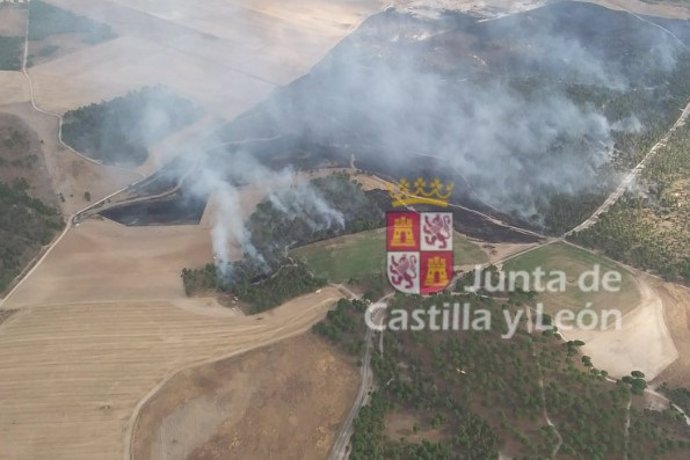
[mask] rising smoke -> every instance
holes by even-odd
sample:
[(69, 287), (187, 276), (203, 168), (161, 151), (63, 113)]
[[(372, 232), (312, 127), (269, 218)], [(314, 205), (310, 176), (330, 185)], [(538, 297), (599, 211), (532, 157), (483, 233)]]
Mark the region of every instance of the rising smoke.
[[(368, 22), (335, 49), (311, 74), (276, 94), (262, 108), (266, 126), (255, 127), (254, 132), (306, 137), (326, 145), (345, 145), (367, 164), (391, 165), (412, 175), (431, 158), (447, 172), (461, 179), (476, 199), (491, 207), (538, 224), (552, 194), (577, 195), (584, 192), (606, 189), (615, 132), (640, 132), (644, 127), (634, 112), (608, 119), (602, 106), (576, 100), (567, 89), (580, 88), (624, 95), (657, 83), (661, 75), (673, 71), (682, 47), (663, 31), (628, 15), (591, 6), (571, 6), (483, 24), (465, 16), (445, 15), (426, 20), (388, 11)], [(309, 186), (280, 192), (293, 183), (294, 173), (291, 169), (276, 172), (247, 155), (230, 159), (237, 169), (220, 168), (212, 161), (202, 161), (203, 178), (197, 186), (200, 193), (214, 192), (220, 214), (213, 232), (214, 248), (223, 265), (228, 259), (228, 241), (237, 241), (247, 255), (258, 257), (239, 218), (241, 205), (235, 184), (260, 182), (274, 205), (286, 213), (318, 215), (312, 226), (344, 226), (342, 214), (332, 208)], [(612, 43), (603, 26), (627, 31), (621, 42)]]
[[(392, 12), (365, 23), (355, 35), (343, 43), (305, 79), (272, 101), (267, 108), (275, 125), (287, 133), (304, 133), (325, 143), (349, 146), (365, 164), (395, 165), (411, 174), (432, 157), (444, 172), (454, 171), (473, 195), (488, 206), (539, 224), (540, 212), (554, 194), (576, 195), (583, 192), (605, 190), (614, 173), (608, 167), (614, 147), (614, 131), (640, 132), (639, 120), (633, 112), (618, 119), (605, 116), (605, 106), (579, 101), (571, 92), (587, 91), (626, 97), (669, 76), (682, 49), (674, 37), (627, 14), (589, 5), (568, 6), (482, 23), (461, 15), (420, 20)], [(613, 35), (595, 30), (603, 25), (614, 30)], [(611, 42), (621, 28), (627, 33)]]

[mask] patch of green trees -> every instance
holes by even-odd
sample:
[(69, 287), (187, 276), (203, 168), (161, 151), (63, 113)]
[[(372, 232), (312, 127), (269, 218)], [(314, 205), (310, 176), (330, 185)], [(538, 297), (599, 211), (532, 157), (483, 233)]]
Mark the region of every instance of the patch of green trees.
[(64, 141), (77, 150), (95, 159), (108, 164), (118, 164), (139, 165), (147, 159), (149, 146), (196, 120), (199, 114), (197, 110), (191, 102), (178, 96), (171, 90), (161, 86), (143, 88), (106, 102), (96, 103), (67, 112), (64, 117), (63, 134)]
[[(529, 332), (527, 316), (523, 317), (518, 334), (508, 341), (500, 337), (508, 328), (503, 312), (510, 312), (513, 316), (532, 301), (527, 294), (497, 298), (469, 294), (445, 293), (434, 297), (396, 296), (388, 308), (418, 309), (455, 302), (469, 302), (473, 311), (482, 308), (491, 311), (493, 320), (489, 331), (386, 331), (383, 336), (385, 353), (381, 355), (374, 350), (372, 363), (378, 387), (369, 404), (362, 409), (355, 420), (351, 458), (360, 459), (404, 458), (409, 459), (446, 459), (497, 458), (499, 451), (517, 458), (551, 458), (557, 447), (556, 458), (617, 458), (624, 451), (631, 458), (652, 458), (668, 452), (690, 452), (690, 435), (683, 422), (674, 415), (635, 409), (641, 404), (644, 375), (636, 371), (618, 383), (609, 382), (605, 371), (596, 369), (589, 358), (580, 354), (581, 341), (563, 341), (557, 333)], [(358, 329), (347, 317), (355, 312), (342, 301), (326, 321), (314, 329), (345, 350), (353, 351), (347, 331)], [(398, 412), (416, 415), (415, 429), (434, 430), (438, 435), (431, 439), (412, 442), (386, 433), (387, 414), (393, 416)], [(548, 413), (556, 428), (545, 423), (544, 410)], [(631, 397), (640, 402), (627, 409)], [(625, 428), (628, 415), (631, 422), (628, 436)]]
[(58, 210), (29, 195), (30, 186), (24, 179), (8, 183), (0, 182), (0, 292), (6, 289), (14, 278), (18, 275), (31, 258), (37, 254), (42, 246), (49, 244), (56, 234), (65, 225)]

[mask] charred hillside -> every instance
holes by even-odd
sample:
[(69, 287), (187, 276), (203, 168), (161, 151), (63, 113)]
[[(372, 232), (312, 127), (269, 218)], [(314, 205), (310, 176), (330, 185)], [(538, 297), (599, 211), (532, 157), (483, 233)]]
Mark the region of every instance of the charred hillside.
[(332, 51), (310, 74), (276, 92), (268, 101), (226, 126), (219, 135), (223, 142), (267, 138), (275, 141), (253, 147), (233, 147), (209, 154), (209, 164), (233, 166), (232, 155), (243, 149), (273, 168), (291, 164), (307, 169), (332, 161), (348, 164), (354, 154), (357, 167), (391, 177), (433, 174), (456, 183), (456, 201), (499, 215), (508, 215), (513, 221), (555, 233), (571, 228), (598, 205), (622, 171), (637, 161), (674, 121), (690, 96), (690, 53), (684, 42), (690, 35), (688, 22), (643, 18), (585, 3), (563, 2), (485, 23), (459, 13), (444, 13), (434, 20), (389, 10), (371, 18)]

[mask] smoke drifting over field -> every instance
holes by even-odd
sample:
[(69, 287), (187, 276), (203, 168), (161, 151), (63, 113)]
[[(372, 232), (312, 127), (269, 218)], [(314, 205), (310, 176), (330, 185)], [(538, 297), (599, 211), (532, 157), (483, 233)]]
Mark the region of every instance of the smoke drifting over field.
[[(332, 147), (344, 164), (353, 152), (360, 164), (376, 171), (413, 177), (425, 166), (456, 182), (466, 197), (539, 226), (553, 196), (577, 197), (586, 193), (603, 193), (616, 175), (610, 164), (621, 136), (643, 134), (649, 123), (656, 123), (674, 111), (668, 107), (679, 104), (677, 68), (685, 46), (667, 30), (623, 12), (615, 12), (590, 4), (564, 3), (485, 23), (461, 14), (440, 14), (437, 19), (420, 18), (392, 11), (375, 16), (341, 44), (306, 77), (278, 91), (251, 116), (228, 127), (236, 139), (276, 136)], [(216, 154), (199, 163), (204, 171), (197, 186), (204, 193), (215, 190), (221, 215), (213, 232), (217, 255), (227, 254), (226, 241), (236, 238), (250, 256), (253, 250), (242, 224), (238, 220), (238, 193), (229, 183), (264, 182), (274, 205), (290, 214), (309, 212), (320, 217), (313, 225), (343, 226), (342, 217), (307, 187), (289, 195), (277, 193), (294, 173), (289, 169), (277, 173), (257, 159), (247, 155), (239, 157), (236, 150), (226, 156), (231, 167), (220, 166)], [(281, 155), (302, 155), (286, 146)], [(637, 152), (625, 152), (631, 159)]]
[(627, 13), (613, 12), (596, 6), (567, 4), (555, 6), (488, 23), (479, 23), (467, 16), (453, 15), (434, 20), (424, 20), (390, 12), (368, 22), (302, 81), (272, 100), (265, 110), (273, 124), (288, 133), (301, 133), (322, 142), (348, 146), (366, 164), (388, 163), (412, 174), (431, 157), (438, 158), (444, 172), (454, 171), (474, 197), (493, 208), (539, 224), (539, 211), (549, 205), (549, 196), (556, 194), (574, 195), (604, 188), (614, 174), (608, 168), (615, 143), (614, 132), (640, 132), (643, 121), (629, 108), (619, 114), (608, 110), (607, 99), (623, 98), (639, 91), (655, 92), (651, 99), (670, 98), (665, 85), (683, 49), (674, 36)]

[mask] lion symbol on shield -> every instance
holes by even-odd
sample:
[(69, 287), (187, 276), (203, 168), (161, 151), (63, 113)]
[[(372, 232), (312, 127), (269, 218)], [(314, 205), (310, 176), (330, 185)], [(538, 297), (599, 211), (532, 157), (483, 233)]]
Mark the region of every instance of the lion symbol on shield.
[(417, 257), (413, 255), (402, 254), (397, 261), (394, 256), (391, 256), (391, 263), (389, 269), (391, 282), (396, 286), (400, 286), (404, 282), (403, 289), (411, 289), (414, 285), (414, 280), (417, 276), (416, 269)]
[(452, 236), (452, 221), (449, 215), (438, 214), (430, 219), (429, 216), (425, 216), (424, 221), (424, 229), (426, 243), (432, 245), (436, 245), (437, 241), (439, 242), (438, 249), (446, 249), (448, 246), (448, 241)]

